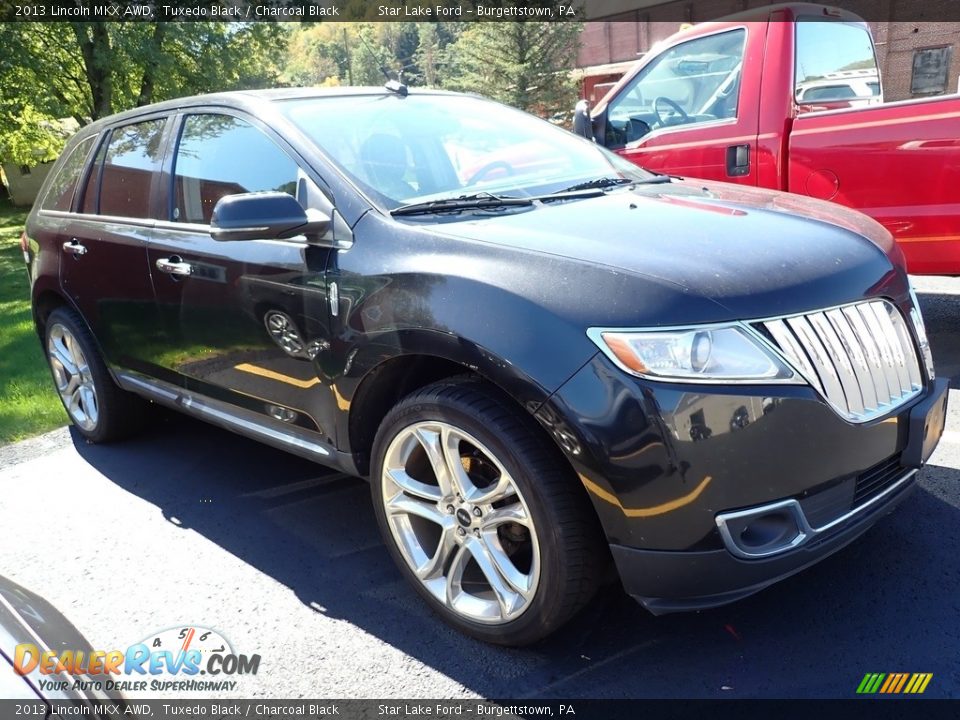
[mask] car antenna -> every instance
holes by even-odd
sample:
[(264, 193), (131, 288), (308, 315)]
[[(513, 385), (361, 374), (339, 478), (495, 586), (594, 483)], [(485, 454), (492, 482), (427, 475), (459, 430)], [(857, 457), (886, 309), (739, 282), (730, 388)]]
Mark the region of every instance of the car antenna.
[(362, 34), (357, 34), (366, 50), (375, 60), (379, 69), (386, 79), (385, 88), (390, 91), (401, 97), (406, 97), (408, 94), (408, 88), (401, 80), (402, 75), (398, 73), (398, 78), (392, 78), (387, 70), (367, 43)]

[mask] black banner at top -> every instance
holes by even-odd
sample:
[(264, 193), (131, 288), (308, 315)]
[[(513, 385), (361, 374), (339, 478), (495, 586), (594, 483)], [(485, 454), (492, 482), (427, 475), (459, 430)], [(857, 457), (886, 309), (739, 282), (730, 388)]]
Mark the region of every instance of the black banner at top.
[[(703, 22), (746, 11), (756, 14), (756, 21), (770, 18), (769, 6), (780, 3), (773, 0), (142, 0), (0, 0), (0, 21), (57, 22), (71, 21), (156, 22), (212, 21), (235, 22), (310, 22), (333, 21), (394, 22), (534, 21), (545, 22), (586, 21), (645, 22)], [(960, 21), (960, 0), (840, 0), (829, 5), (852, 12), (869, 21), (928, 22)], [(807, 9), (827, 21), (836, 15), (827, 10), (806, 5)]]

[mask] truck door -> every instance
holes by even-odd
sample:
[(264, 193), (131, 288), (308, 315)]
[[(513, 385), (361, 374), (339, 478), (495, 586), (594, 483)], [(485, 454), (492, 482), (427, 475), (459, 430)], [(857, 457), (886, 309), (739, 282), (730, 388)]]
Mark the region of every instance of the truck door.
[(757, 23), (749, 27), (733, 27), (684, 41), (665, 50), (649, 62), (606, 105), (600, 134), (605, 145), (635, 163), (650, 170), (677, 175), (757, 185), (756, 159), (758, 124), (759, 72), (745, 72), (762, 64), (763, 37), (751, 38), (750, 33), (761, 34), (765, 24)]

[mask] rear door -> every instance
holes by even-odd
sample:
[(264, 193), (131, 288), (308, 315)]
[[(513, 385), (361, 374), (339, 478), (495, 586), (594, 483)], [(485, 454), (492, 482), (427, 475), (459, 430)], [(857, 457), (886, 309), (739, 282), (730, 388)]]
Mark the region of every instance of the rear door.
[(249, 192), (282, 191), (298, 197), (306, 206), (307, 177), (291, 149), (274, 133), (254, 118), (231, 111), (196, 111), (178, 116), (177, 139), (164, 192), (168, 214), (149, 243), (149, 261), (166, 342), (152, 359), (171, 379), (189, 390), (318, 434), (325, 440), (332, 438), (329, 388), (321, 383), (315, 360), (329, 343), (329, 308), (325, 272), (331, 249), (308, 244), (303, 237), (286, 240), (214, 241), (210, 235), (210, 219), (217, 201), (224, 196)]
[(153, 192), (158, 182), (169, 119), (164, 116), (154, 116), (108, 129), (97, 140), (96, 155), (81, 180), (75, 212), (62, 225), (60, 274), (62, 287), (87, 321), (110, 364), (145, 370), (144, 358), (149, 354), (148, 346), (156, 340), (149, 330), (156, 325), (155, 307), (146, 251), (156, 212)]
[(638, 165), (658, 172), (753, 185), (757, 184), (756, 162), (758, 122), (759, 72), (743, 72), (762, 64), (763, 22), (734, 27), (684, 41), (663, 51), (641, 69), (606, 106), (606, 120), (603, 135), (604, 144)]

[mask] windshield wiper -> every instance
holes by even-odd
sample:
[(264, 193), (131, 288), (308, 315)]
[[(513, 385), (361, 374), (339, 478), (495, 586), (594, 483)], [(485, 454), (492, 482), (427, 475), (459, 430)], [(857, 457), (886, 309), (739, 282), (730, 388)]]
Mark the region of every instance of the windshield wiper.
[(596, 179), (583, 182), (577, 184), (569, 187), (559, 192), (571, 192), (580, 190), (595, 189), (600, 189), (634, 183), (635, 181), (628, 178), (620, 177), (601, 177)]
[(570, 192), (579, 190), (594, 189), (602, 189), (625, 185), (671, 183), (670, 176), (657, 174), (645, 179), (634, 179), (623, 177), (602, 177), (592, 180), (580, 183), (567, 188), (560, 192)]
[(492, 210), (504, 207), (514, 207), (529, 206), (533, 204), (533, 199), (507, 196), (500, 196), (487, 193), (476, 194), (401, 205), (391, 211), (391, 215), (398, 216), (404, 216), (450, 212), (475, 209)]

